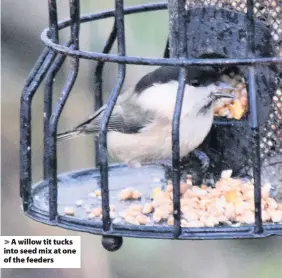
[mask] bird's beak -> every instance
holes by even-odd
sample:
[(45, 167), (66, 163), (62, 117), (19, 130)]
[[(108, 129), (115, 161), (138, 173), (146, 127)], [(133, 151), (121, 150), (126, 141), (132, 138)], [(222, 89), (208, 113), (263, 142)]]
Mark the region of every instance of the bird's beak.
[(235, 96), (229, 93), (219, 92), (214, 92), (213, 95), (215, 98), (230, 98), (234, 99), (235, 97)]
[(217, 91), (213, 93), (214, 97), (217, 98), (234, 98), (234, 94), (233, 96), (231, 93), (234, 89), (235, 88), (230, 85), (222, 82), (220, 82), (217, 86)]

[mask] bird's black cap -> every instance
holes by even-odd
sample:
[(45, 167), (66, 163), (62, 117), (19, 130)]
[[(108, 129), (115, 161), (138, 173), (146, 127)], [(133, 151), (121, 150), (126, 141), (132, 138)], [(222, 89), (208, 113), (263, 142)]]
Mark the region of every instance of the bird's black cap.
[[(142, 78), (140, 80), (135, 86), (135, 90), (137, 93), (142, 91), (150, 87), (154, 84), (163, 84), (167, 83), (171, 81), (178, 81), (179, 77), (180, 67), (170, 66), (163, 66), (149, 73)], [(209, 67), (187, 66), (186, 69), (186, 83), (195, 87), (202, 86), (207, 86), (220, 80), (221, 75), (221, 71), (218, 69), (213, 67)]]

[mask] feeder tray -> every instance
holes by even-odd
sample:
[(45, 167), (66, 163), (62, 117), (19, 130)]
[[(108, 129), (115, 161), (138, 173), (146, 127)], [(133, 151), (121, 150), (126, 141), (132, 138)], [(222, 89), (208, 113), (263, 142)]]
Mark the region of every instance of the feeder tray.
[[(262, 15), (262, 10), (252, 1), (247, 1), (247, 5), (232, 5), (223, 1), (208, 1), (212, 6), (206, 6), (200, 1), (190, 1), (185, 12), (184, 1), (171, 0), (166, 3), (147, 4), (124, 9), (122, 0), (116, 0), (115, 10), (80, 16), (79, 1), (70, 1), (70, 19), (58, 23), (56, 1), (49, 0), (50, 27), (42, 32), (41, 37), (46, 46), (30, 74), (24, 86), (21, 102), (21, 153), (20, 194), (23, 200), (23, 208), (26, 215), (39, 222), (68, 229), (102, 235), (102, 244), (108, 251), (115, 251), (122, 246), (122, 237), (156, 238), (165, 239), (204, 239), (259, 238), (274, 235), (282, 235), (282, 224), (262, 223), (261, 172), (262, 158), (274, 153), (280, 157), (282, 153), (281, 140), (277, 139), (281, 125), (281, 110), (276, 110), (281, 100), (281, 75), (275, 65), (282, 63), (282, 57), (274, 57), (280, 50), (281, 38), (272, 40), (280, 31), (272, 28), (273, 21), (268, 22), (270, 26), (266, 27), (266, 21), (272, 17), (275, 21), (280, 20), (275, 7), (268, 7), (271, 13)], [(240, 121), (216, 117), (210, 134), (197, 151), (188, 156), (188, 163), (183, 160), (184, 166), (179, 164), (179, 151), (173, 152), (173, 168), (171, 174), (173, 185), (173, 214), (174, 220), (172, 225), (156, 224), (151, 221), (146, 225), (133, 225), (111, 219), (110, 205), (115, 205), (117, 211), (124, 210), (133, 203), (143, 204), (151, 200), (153, 190), (157, 187), (164, 189), (167, 183), (164, 168), (156, 165), (147, 165), (141, 168), (130, 168), (125, 165), (116, 165), (108, 166), (106, 142), (106, 124), (101, 127), (99, 145), (96, 141), (96, 161), (101, 168), (83, 170), (57, 175), (57, 157), (56, 138), (58, 122), (64, 106), (75, 82), (79, 69), (79, 59), (97, 60), (95, 91), (95, 110), (102, 106), (102, 70), (105, 62), (119, 63), (119, 76), (108, 102), (108, 113), (114, 107), (115, 101), (121, 89), (125, 75), (125, 64), (182, 66), (189, 65), (200, 65), (204, 67), (217, 67), (228, 72), (233, 71), (239, 72), (245, 79), (248, 87), (248, 112)], [(219, 175), (223, 169), (232, 169), (236, 177), (254, 178), (254, 224), (237, 226), (219, 225), (215, 227), (182, 227), (181, 222), (180, 197), (180, 182), (181, 170), (204, 176), (211, 173), (218, 181)], [(169, 59), (154, 59), (142, 57), (128, 57), (125, 52), (124, 15), (128, 14), (168, 9), (170, 17), (170, 47), (167, 42), (164, 56)], [(32, 186), (31, 151), (31, 141), (32, 127), (31, 123), (32, 99), (46, 74), (44, 100), (44, 173), (42, 181)], [(79, 50), (79, 24), (115, 16), (115, 22), (111, 33), (102, 53), (90, 52)], [(70, 73), (61, 95), (54, 108), (52, 104), (52, 90), (55, 77), (68, 55), (72, 57)], [(120, 202), (117, 198), (118, 192), (127, 187), (132, 187), (142, 194), (141, 200)], [(59, 44), (58, 31), (69, 26), (71, 30), (71, 40), (65, 45)], [(89, 219), (85, 212), (85, 208), (102, 207), (102, 218)], [(179, 131), (174, 123), (174, 146), (180, 145), (178, 141)], [(88, 194), (101, 187), (101, 198), (94, 198)], [(74, 216), (65, 216), (65, 207), (75, 207)], [(109, 54), (116, 39), (118, 46), (118, 55)], [(279, 191), (279, 176), (273, 190)], [(180, 115), (180, 107), (177, 105), (175, 118)], [(179, 83), (184, 84), (184, 75), (180, 74)], [(260, 19), (253, 19), (253, 10)], [(271, 139), (274, 146), (267, 148)], [(179, 55), (188, 59), (176, 59)], [(273, 101), (274, 93), (278, 101)], [(190, 159), (194, 155), (198, 161)], [(280, 163), (280, 158), (275, 163)]]
[[(116, 211), (120, 211), (124, 210), (132, 204), (144, 204), (152, 200), (150, 194), (157, 187), (163, 187), (164, 171), (162, 167), (153, 166), (149, 166), (138, 168), (129, 168), (125, 165), (116, 165), (109, 168), (109, 188), (110, 204), (116, 206)], [(96, 190), (101, 190), (99, 169), (90, 169), (84, 170), (59, 175), (58, 180), (58, 211), (59, 215), (65, 215), (65, 208), (71, 207), (75, 209), (75, 218), (83, 220), (88, 219), (89, 209), (99, 207), (101, 208), (101, 197), (94, 197), (92, 193)], [(33, 186), (32, 196), (34, 201), (33, 204), (36, 210), (44, 212), (47, 217), (49, 214), (49, 188), (47, 183), (43, 181)], [(140, 200), (123, 202), (118, 199), (119, 193), (125, 188), (133, 188), (142, 194), (143, 197), (141, 202)], [(101, 227), (102, 222), (100, 217), (98, 220), (98, 227)], [(77, 200), (82, 201), (82, 205), (76, 206)]]

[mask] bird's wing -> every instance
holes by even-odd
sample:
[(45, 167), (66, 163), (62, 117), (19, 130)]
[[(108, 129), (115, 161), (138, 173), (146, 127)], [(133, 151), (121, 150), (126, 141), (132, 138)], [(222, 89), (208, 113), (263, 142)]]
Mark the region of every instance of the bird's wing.
[[(145, 127), (153, 118), (153, 114), (147, 111), (142, 111), (142, 109), (136, 105), (136, 102), (129, 99), (123, 99), (118, 101), (115, 107), (109, 120), (108, 126), (108, 130), (121, 132), (124, 133), (137, 133), (141, 129)], [(84, 133), (92, 133), (98, 132), (100, 127), (100, 123), (104, 114), (106, 108), (106, 104), (98, 110), (75, 128), (75, 130)], [(125, 105), (120, 105), (125, 102), (128, 103)]]

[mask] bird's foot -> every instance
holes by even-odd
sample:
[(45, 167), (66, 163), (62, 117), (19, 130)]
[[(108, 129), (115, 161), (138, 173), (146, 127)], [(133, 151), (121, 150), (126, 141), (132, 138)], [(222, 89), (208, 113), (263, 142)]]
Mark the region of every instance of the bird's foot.
[(193, 152), (194, 156), (201, 162), (200, 171), (201, 173), (205, 173), (207, 172), (209, 167), (210, 167), (210, 160), (206, 153), (203, 152), (195, 149)]
[(202, 182), (204, 184), (210, 187), (215, 188), (216, 184), (216, 182), (217, 180), (215, 175), (211, 173), (207, 173), (204, 178)]

